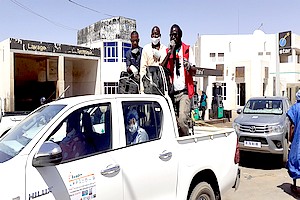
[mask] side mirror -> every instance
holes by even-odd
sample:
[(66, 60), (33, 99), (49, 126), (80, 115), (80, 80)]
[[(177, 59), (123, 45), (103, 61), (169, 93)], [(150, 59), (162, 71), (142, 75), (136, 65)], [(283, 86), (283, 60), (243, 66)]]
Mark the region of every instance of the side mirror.
[(34, 167), (38, 167), (53, 166), (59, 164), (62, 160), (62, 150), (59, 145), (51, 141), (46, 141), (46, 142), (42, 144), (42, 145), (36, 154), (33, 159), (32, 164)]
[(242, 109), (238, 108), (240, 109), (237, 109), (237, 114), (241, 114), (242, 113)]

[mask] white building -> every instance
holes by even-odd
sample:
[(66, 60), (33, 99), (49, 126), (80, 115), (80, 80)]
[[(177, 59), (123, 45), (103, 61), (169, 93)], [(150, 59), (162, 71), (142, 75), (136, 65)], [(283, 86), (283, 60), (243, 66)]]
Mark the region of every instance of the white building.
[(94, 48), (101, 48), (101, 78), (100, 76), (102, 91), (106, 94), (117, 93), (118, 83), (120, 76), (120, 71), (126, 71), (125, 57), (126, 51), (131, 48), (130, 36), (131, 32), (136, 30), (136, 21), (132, 19), (127, 18), (118, 16), (107, 19), (101, 20), (93, 24), (78, 31), (77, 36), (77, 44), (85, 47)]
[[(222, 85), (222, 93), (224, 109), (233, 110), (245, 105), (245, 103), (251, 96), (275, 96), (273, 95), (295, 96), (291, 89), (287, 89), (288, 86), (299, 82), (300, 76), (300, 36), (286, 31), (284, 36), (277, 34), (266, 34), (260, 30), (256, 30), (253, 34), (245, 35), (203, 35), (199, 36), (194, 47), (195, 51), (197, 66), (221, 70), (223, 71), (223, 76), (213, 77), (215, 76), (200, 78), (198, 87), (206, 91), (208, 95), (208, 108), (211, 108), (212, 92), (213, 83), (218, 82)], [(291, 45), (284, 44), (278, 48), (278, 41), (283, 38), (286, 42), (291, 40)], [(281, 81), (276, 84), (276, 77)], [(282, 54), (279, 56), (279, 51)]]

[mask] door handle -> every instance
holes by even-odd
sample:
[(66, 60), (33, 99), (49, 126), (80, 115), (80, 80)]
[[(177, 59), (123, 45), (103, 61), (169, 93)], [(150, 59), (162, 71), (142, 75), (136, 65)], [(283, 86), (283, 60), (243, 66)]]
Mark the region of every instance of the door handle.
[(107, 166), (107, 168), (101, 171), (101, 174), (105, 176), (116, 174), (120, 171), (120, 166), (118, 165), (111, 165)]
[(160, 159), (165, 160), (170, 159), (172, 156), (172, 152), (167, 152), (169, 151), (164, 150), (159, 156)]

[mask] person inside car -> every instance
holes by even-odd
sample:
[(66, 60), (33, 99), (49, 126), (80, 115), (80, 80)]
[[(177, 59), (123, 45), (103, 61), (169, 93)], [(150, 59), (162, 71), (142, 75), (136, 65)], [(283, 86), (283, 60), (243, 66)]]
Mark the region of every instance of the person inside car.
[(148, 141), (149, 139), (147, 132), (142, 128), (139, 125), (139, 119), (137, 111), (133, 109), (128, 112), (126, 119), (127, 124), (126, 129), (128, 131), (127, 138), (127, 144), (136, 144), (142, 142)]

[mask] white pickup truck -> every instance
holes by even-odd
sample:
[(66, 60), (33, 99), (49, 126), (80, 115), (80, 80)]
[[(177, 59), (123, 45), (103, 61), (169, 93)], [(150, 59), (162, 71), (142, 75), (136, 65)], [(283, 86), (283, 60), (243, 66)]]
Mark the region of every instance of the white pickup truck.
[[(38, 108), (0, 139), (0, 176), (1, 199), (27, 200), (32, 199), (68, 199), (72, 200), (79, 199), (154, 200), (173, 200), (220, 199), (223, 194), (230, 189), (238, 187), (240, 172), (238, 164), (239, 160), (239, 149), (237, 145), (237, 136), (233, 129), (229, 128), (203, 127), (195, 127), (190, 136), (179, 137), (175, 114), (170, 99), (157, 95), (140, 94), (136, 95), (126, 95), (83, 96), (67, 98), (49, 103)], [(133, 110), (137, 111), (139, 126), (148, 134), (148, 140), (133, 144), (127, 129), (127, 119), (128, 113)], [(72, 126), (72, 130), (66, 138), (66, 131)], [(87, 148), (82, 148), (83, 144)]]

